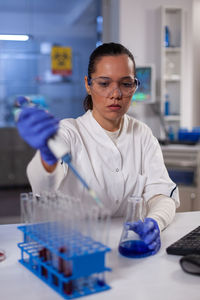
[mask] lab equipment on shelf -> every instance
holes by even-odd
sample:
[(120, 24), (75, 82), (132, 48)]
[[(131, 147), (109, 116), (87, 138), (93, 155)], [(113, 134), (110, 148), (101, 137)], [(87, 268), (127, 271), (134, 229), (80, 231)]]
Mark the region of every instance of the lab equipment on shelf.
[(178, 131), (178, 139), (180, 142), (184, 142), (197, 143), (200, 141), (200, 127), (194, 127), (191, 131), (186, 128), (180, 128)]
[(167, 93), (165, 96), (165, 111), (164, 112), (165, 116), (171, 115), (170, 114), (170, 103), (169, 96)]
[(110, 289), (110, 286), (106, 283), (105, 272), (112, 270), (105, 266), (105, 254), (111, 250), (107, 245), (108, 241), (109, 229), (110, 213), (104, 208), (99, 207), (91, 198), (84, 202), (78, 199), (58, 193), (45, 192), (41, 195), (25, 194), (21, 195), (21, 207), (24, 219), (27, 223), (17, 228), (23, 232), (23, 242), (17, 244), (21, 251), (21, 256), (20, 263), (32, 272), (66, 299), (71, 299), (103, 291)]
[(170, 31), (168, 26), (165, 26), (165, 47), (170, 47)]
[(170, 126), (168, 130), (168, 138), (170, 142), (171, 140), (171, 142), (175, 140), (175, 135), (174, 130), (172, 126)]

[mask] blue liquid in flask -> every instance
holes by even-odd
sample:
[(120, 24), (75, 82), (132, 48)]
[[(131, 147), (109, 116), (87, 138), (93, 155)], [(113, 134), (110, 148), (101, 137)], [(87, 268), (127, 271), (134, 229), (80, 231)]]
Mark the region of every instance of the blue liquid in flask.
[(149, 256), (153, 254), (153, 251), (149, 249), (147, 245), (139, 236), (134, 230), (130, 228), (130, 224), (138, 221), (142, 222), (142, 211), (143, 201), (142, 197), (138, 196), (130, 196), (128, 199), (127, 212), (124, 225), (123, 226), (122, 234), (120, 240), (118, 248), (119, 253), (124, 256), (131, 258), (141, 258)]
[(131, 258), (140, 258), (149, 256), (153, 253), (152, 252), (145, 243), (141, 240), (130, 240), (122, 242), (121, 242), (118, 249), (121, 255)]

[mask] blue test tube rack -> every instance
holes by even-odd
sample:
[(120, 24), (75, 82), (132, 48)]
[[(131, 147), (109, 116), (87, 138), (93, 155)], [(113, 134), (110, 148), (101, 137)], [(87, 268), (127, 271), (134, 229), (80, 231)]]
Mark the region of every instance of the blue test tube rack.
[[(94, 240), (90, 237), (82, 235), (82, 233), (75, 231), (58, 230), (58, 226), (56, 224), (50, 223), (42, 223), (19, 226), (18, 229), (23, 232), (23, 242), (17, 244), (21, 251), (21, 258), (19, 262), (66, 299), (72, 299), (104, 291), (109, 290), (110, 286), (106, 284), (104, 277), (102, 279), (101, 275), (106, 271), (111, 271), (111, 269), (105, 266), (105, 254), (112, 250), (103, 244)], [(46, 234), (51, 232), (51, 236)]]

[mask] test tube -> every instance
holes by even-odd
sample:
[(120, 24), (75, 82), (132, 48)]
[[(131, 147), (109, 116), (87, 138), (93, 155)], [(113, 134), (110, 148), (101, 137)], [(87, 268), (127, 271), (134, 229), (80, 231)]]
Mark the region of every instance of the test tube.
[(33, 210), (32, 203), (32, 193), (21, 193), (20, 196), (20, 203), (21, 219), (21, 223), (27, 224), (31, 222)]
[(80, 294), (84, 294), (84, 293), (83, 289), (85, 284), (84, 285), (85, 279), (86, 278), (80, 277), (76, 279), (75, 279), (73, 283), (74, 290), (78, 293)]
[[(51, 254), (49, 250), (50, 249), (48, 249), (45, 247), (44, 247), (40, 249), (39, 252), (39, 257), (43, 260), (41, 261), (46, 262), (51, 260)], [(46, 269), (43, 265), (41, 268), (41, 275), (47, 278), (48, 276), (48, 272), (47, 267)]]
[(100, 211), (98, 206), (95, 205), (91, 208), (90, 213), (90, 228), (91, 226), (90, 236), (92, 239), (97, 241), (99, 236), (99, 229), (98, 225), (99, 211)]
[(81, 200), (77, 198), (77, 199), (70, 197), (71, 199), (71, 207), (73, 212), (74, 228), (73, 227), (75, 234), (76, 232), (78, 237), (80, 234), (83, 235), (84, 219), (84, 213), (83, 209), (82, 202)]
[[(58, 269), (58, 258), (59, 240), (59, 227), (58, 220), (59, 222), (58, 205), (58, 197), (56, 192), (49, 197), (49, 228), (50, 244), (53, 249), (52, 254), (52, 264), (55, 269)], [(54, 276), (54, 284), (57, 285), (58, 285), (58, 278)]]
[(104, 286), (106, 281), (105, 276), (105, 272), (101, 272), (100, 274), (99, 272), (97, 279), (98, 277), (97, 282), (99, 286)]
[[(64, 276), (69, 277), (72, 275), (72, 266), (71, 262), (66, 259), (63, 258), (59, 256), (58, 261), (58, 270), (61, 274), (62, 272)], [(72, 280), (68, 281), (70, 282), (64, 283), (63, 289), (66, 294), (71, 295), (73, 291), (73, 284)], [(59, 252), (63, 254), (68, 252), (68, 249), (65, 247), (60, 247)]]
[(111, 215), (109, 210), (103, 208), (103, 209), (100, 210), (99, 218), (99, 222), (98, 226), (100, 235), (98, 238), (98, 241), (105, 245), (108, 245), (109, 241), (110, 222), (111, 218), (110, 215)]
[[(109, 232), (110, 228), (110, 214), (109, 210), (102, 208), (99, 213), (98, 223), (99, 235), (97, 240), (103, 244), (104, 245), (108, 245)], [(102, 273), (97, 274), (97, 284), (102, 287), (103, 286), (105, 285), (106, 280), (105, 276), (105, 272), (100, 272)], [(104, 247), (103, 245), (102, 247)]]

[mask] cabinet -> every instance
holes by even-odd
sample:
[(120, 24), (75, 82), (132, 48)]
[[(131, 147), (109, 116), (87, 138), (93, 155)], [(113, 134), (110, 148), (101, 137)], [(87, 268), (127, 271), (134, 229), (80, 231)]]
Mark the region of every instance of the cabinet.
[(183, 145), (168, 145), (166, 146), (162, 146), (162, 150), (165, 164), (167, 168), (170, 177), (177, 185), (179, 189), (180, 201), (180, 206), (177, 211), (180, 212), (200, 210), (200, 146), (198, 145), (193, 146)]
[(182, 33), (183, 29), (183, 12), (181, 8), (171, 7), (162, 7), (161, 10), (161, 103), (161, 112), (164, 118), (165, 126), (167, 130), (171, 127), (175, 133), (176, 133), (180, 125), (181, 119), (182, 87), (182, 69), (183, 35)]
[(35, 150), (26, 144), (20, 137), (16, 128), (12, 127), (5, 127), (0, 129), (0, 138), (1, 142), (0, 147), (0, 167), (1, 165), (0, 174), (0, 187), (17, 186), (24, 186), (29, 184), (28, 179), (26, 175), (26, 169), (28, 164), (32, 158), (35, 152)]

